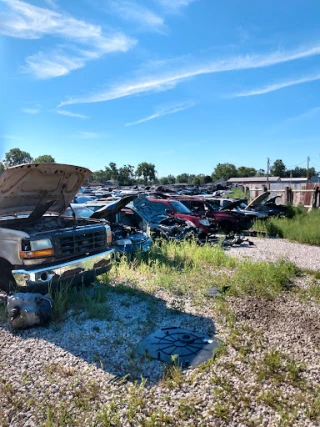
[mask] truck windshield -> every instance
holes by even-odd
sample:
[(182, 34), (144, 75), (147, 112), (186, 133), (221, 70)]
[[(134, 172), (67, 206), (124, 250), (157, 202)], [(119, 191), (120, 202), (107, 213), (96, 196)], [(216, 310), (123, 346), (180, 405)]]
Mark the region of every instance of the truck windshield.
[(169, 203), (171, 207), (172, 207), (174, 211), (180, 214), (194, 215), (192, 213), (185, 205), (180, 202), (176, 201), (172, 201), (170, 202)]

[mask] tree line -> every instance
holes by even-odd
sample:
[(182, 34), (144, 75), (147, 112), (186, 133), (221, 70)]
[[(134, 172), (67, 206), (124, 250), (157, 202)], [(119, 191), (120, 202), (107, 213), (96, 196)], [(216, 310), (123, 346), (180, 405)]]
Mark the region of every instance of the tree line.
[[(266, 171), (263, 169), (256, 169), (252, 167), (241, 166), (237, 168), (234, 164), (228, 163), (218, 163), (215, 167), (211, 175), (182, 173), (176, 176), (170, 174), (164, 177), (158, 178), (154, 163), (142, 162), (135, 167), (129, 164), (118, 167), (115, 162), (110, 162), (108, 166), (94, 172), (90, 178), (90, 182), (94, 181), (104, 184), (110, 181), (113, 181), (120, 185), (151, 184), (157, 183), (164, 185), (178, 183), (184, 183), (196, 185), (200, 185), (212, 183), (222, 178), (226, 180), (232, 177), (241, 177), (266, 176)], [(5, 159), (0, 163), (0, 174), (8, 167), (26, 163), (54, 163), (55, 159), (50, 155), (42, 155), (34, 158), (27, 152), (23, 151), (18, 148), (14, 148), (5, 153)], [(297, 167), (288, 170), (281, 159), (277, 159), (270, 168), (269, 176), (292, 177), (311, 177), (317, 174), (314, 167), (308, 169)]]

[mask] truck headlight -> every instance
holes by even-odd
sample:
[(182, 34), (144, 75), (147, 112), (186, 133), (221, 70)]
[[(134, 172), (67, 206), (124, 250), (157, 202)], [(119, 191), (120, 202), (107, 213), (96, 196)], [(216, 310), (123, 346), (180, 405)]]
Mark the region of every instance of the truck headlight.
[(112, 234), (111, 230), (110, 225), (106, 224), (104, 225), (106, 232), (106, 246), (110, 246), (112, 242)]
[(47, 238), (46, 239), (30, 240), (26, 240), (22, 241), (22, 249), (20, 252), (20, 259), (29, 259), (47, 257), (54, 255), (54, 251), (51, 239)]
[(209, 226), (210, 224), (209, 220), (206, 218), (202, 219), (201, 220), (200, 218), (199, 223), (205, 226)]
[(48, 238), (45, 239), (33, 240), (30, 241), (30, 247), (31, 251), (37, 251), (41, 250), (50, 249), (53, 247), (52, 244), (51, 240)]

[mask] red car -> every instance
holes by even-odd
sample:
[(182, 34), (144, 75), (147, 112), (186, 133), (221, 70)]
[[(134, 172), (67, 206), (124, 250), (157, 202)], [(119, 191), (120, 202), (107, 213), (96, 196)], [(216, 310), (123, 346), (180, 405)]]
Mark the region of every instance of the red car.
[(206, 200), (199, 197), (178, 196), (174, 200), (178, 200), (182, 203), (193, 212), (206, 217), (211, 218), (215, 220), (217, 226), (223, 231), (228, 232), (235, 231), (239, 231), (242, 227), (242, 222), (239, 214), (235, 212), (218, 211), (208, 202)]
[(210, 234), (212, 228), (215, 228), (215, 224), (214, 220), (210, 220), (207, 218), (196, 213), (194, 213), (183, 204), (179, 201), (174, 199), (162, 199), (147, 197), (148, 198), (134, 199), (134, 206), (139, 209), (139, 212), (148, 216), (152, 222), (152, 217), (154, 218), (158, 216), (173, 216), (184, 220), (189, 221), (195, 225), (198, 230), (206, 235)]

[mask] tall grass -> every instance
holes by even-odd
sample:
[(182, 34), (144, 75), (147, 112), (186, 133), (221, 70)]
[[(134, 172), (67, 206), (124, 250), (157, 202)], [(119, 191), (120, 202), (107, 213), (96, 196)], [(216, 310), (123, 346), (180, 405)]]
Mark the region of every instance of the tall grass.
[(82, 314), (82, 319), (84, 320), (88, 318), (95, 318), (99, 320), (110, 320), (113, 314), (111, 309), (106, 302), (108, 298), (107, 289), (105, 286), (97, 285), (91, 288), (87, 288), (83, 286), (79, 288), (72, 286), (68, 286), (62, 287), (52, 294), (53, 298), (53, 317), (55, 321), (63, 320), (66, 312), (71, 309), (80, 314)]
[(253, 226), (253, 229), (257, 231), (263, 231), (270, 235), (287, 238), (292, 241), (296, 241), (300, 243), (305, 243), (313, 245), (320, 245), (320, 209), (314, 209), (308, 213), (301, 210), (296, 213), (293, 218), (270, 218), (266, 221), (256, 221)]
[(244, 198), (248, 198), (248, 196), (244, 191), (237, 187), (233, 187), (235, 188), (232, 188), (228, 196), (230, 198), (240, 198), (238, 199)]
[(238, 296), (245, 294), (273, 298), (287, 288), (296, 273), (294, 265), (286, 262), (269, 263), (265, 262), (254, 262), (247, 260), (240, 260), (228, 256), (219, 245), (214, 247), (208, 244), (200, 246), (193, 242), (184, 242), (180, 243), (170, 242), (165, 242), (160, 245), (154, 245), (150, 252), (139, 257), (132, 262), (124, 258), (113, 269), (110, 274), (115, 281), (121, 283), (130, 283), (142, 290), (149, 293), (154, 293), (160, 288), (165, 289), (174, 295), (180, 296), (188, 294), (196, 297), (205, 294), (207, 289), (213, 286), (220, 288), (222, 292), (227, 292), (233, 295)]

